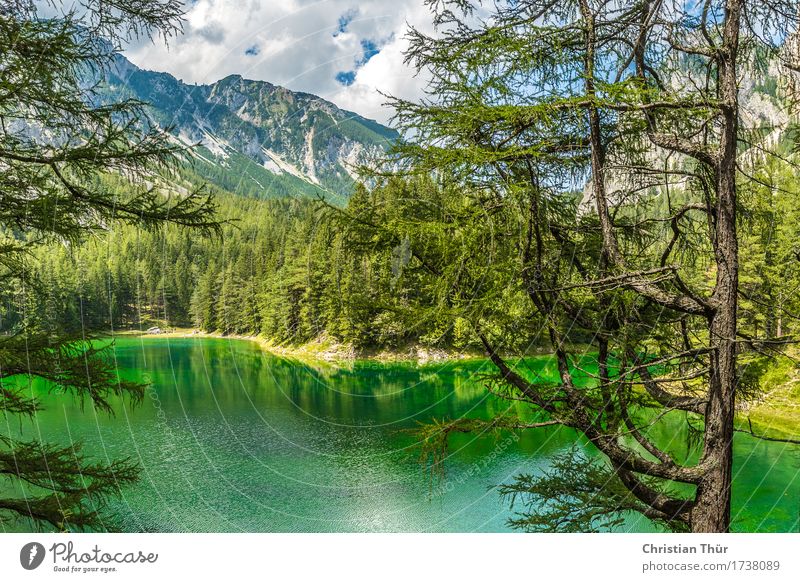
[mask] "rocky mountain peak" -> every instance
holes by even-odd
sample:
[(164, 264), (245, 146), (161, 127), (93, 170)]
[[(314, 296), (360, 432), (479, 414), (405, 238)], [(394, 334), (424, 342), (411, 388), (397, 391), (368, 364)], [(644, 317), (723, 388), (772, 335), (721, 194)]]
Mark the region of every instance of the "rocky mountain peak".
[(322, 194), (339, 199), (349, 196), (355, 180), (355, 167), (382, 155), (398, 135), (394, 130), (345, 110), (317, 96), (298, 92), (264, 81), (246, 79), (239, 75), (230, 75), (210, 85), (187, 84), (169, 74), (142, 70), (120, 55), (113, 71), (106, 74), (104, 88), (116, 95), (122, 92), (148, 103), (152, 118), (186, 144), (200, 144), (196, 151), (194, 168), (202, 177), (234, 192), (261, 197)]

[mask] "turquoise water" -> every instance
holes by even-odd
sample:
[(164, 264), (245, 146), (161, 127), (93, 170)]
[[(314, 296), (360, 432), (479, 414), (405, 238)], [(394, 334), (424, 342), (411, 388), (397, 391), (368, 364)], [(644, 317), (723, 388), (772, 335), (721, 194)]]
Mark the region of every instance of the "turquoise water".
[[(534, 473), (547, 467), (552, 456), (573, 446), (577, 438), (574, 432), (559, 428), (538, 429), (520, 436), (455, 435), (443, 482), (434, 482), (421, 466), (414, 436), (406, 431), (432, 419), (471, 416), (485, 418), (510, 409), (524, 413), (521, 403), (510, 404), (489, 395), (475, 374), (491, 371), (485, 361), (423, 366), (363, 362), (344, 369), (306, 364), (268, 355), (253, 343), (229, 339), (119, 339), (114, 350), (122, 376), (148, 379), (153, 383), (142, 404), (134, 408), (119, 405), (113, 418), (38, 386), (34, 388), (47, 409), (19, 427), (24, 437), (58, 441), (84, 440), (86, 452), (104, 460), (130, 455), (143, 469), (140, 483), (126, 488), (110, 506), (125, 531), (249, 532), (506, 531), (510, 511), (494, 487), (521, 472)], [(800, 447), (763, 442), (737, 434), (734, 498), (735, 529), (746, 531), (797, 531), (800, 500)], [(553, 374), (552, 362), (545, 357), (531, 362), (544, 375)], [(631, 519), (629, 530), (648, 530), (647, 523)]]

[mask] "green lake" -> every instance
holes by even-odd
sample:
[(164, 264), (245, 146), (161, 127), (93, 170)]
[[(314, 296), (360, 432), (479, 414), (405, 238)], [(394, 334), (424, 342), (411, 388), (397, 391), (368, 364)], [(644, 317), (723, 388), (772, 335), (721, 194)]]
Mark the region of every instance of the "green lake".
[[(116, 341), (115, 356), (122, 376), (152, 381), (143, 403), (133, 409), (118, 404), (116, 417), (107, 416), (36, 383), (31, 389), (46, 408), (31, 421), (9, 416), (6, 430), (29, 439), (85, 442), (85, 452), (102, 459), (130, 456), (142, 466), (141, 482), (125, 489), (110, 507), (127, 531), (249, 532), (440, 532), (509, 531), (505, 522), (512, 513), (493, 487), (522, 472), (534, 473), (546, 468), (552, 456), (573, 446), (577, 438), (574, 432), (559, 428), (538, 429), (519, 436), (454, 436), (443, 482), (434, 482), (421, 466), (414, 436), (406, 431), (425, 421), (463, 416), (486, 417), (512, 408), (524, 413), (523, 404), (506, 402), (489, 395), (476, 375), (491, 370), (488, 363), (477, 361), (429, 365), (357, 363), (345, 368), (318, 366), (272, 356), (251, 342), (219, 339), (124, 339)], [(734, 528), (739, 531), (798, 531), (800, 527), (800, 447), (760, 441), (738, 433), (735, 443)], [(530, 362), (543, 376), (554, 372), (553, 363), (545, 357)], [(628, 530), (648, 530), (648, 523), (631, 518)], [(679, 433), (681, 428), (666, 426), (663, 431)]]

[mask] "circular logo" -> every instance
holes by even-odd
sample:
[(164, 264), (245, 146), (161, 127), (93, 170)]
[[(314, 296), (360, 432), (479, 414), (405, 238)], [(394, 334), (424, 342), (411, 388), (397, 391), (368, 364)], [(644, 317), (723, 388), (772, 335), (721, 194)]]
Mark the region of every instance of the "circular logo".
[(20, 552), (20, 562), (23, 568), (27, 570), (33, 570), (40, 566), (44, 559), (46, 554), (44, 546), (37, 542), (30, 542), (23, 546)]

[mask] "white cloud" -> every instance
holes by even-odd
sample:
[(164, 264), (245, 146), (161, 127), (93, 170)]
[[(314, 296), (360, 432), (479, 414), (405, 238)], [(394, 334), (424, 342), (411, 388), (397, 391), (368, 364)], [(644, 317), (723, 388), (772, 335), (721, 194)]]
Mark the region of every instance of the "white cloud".
[[(431, 17), (422, 0), (196, 0), (187, 4), (185, 34), (171, 41), (168, 48), (158, 40), (129, 47), (125, 54), (139, 67), (168, 72), (188, 82), (211, 83), (232, 73), (319, 95), (344, 108), (386, 122), (393, 112), (381, 106), (384, 99), (378, 91), (407, 98), (420, 97), (423, 84), (402, 61), (408, 22), (429, 31)], [(380, 51), (364, 63), (365, 52), (374, 46)], [(342, 80), (353, 83), (344, 87)], [(338, 80), (338, 73), (346, 74)]]

